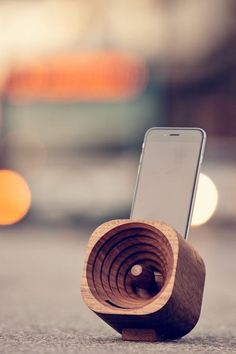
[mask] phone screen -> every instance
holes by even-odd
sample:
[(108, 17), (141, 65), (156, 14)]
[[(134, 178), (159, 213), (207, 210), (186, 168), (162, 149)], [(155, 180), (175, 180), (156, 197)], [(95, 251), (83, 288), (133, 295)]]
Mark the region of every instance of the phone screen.
[(154, 220), (164, 221), (175, 229), (186, 238), (188, 233), (194, 200), (195, 192), (203, 149), (205, 133), (200, 129), (157, 129), (153, 128), (146, 133), (143, 149), (140, 162), (138, 177), (131, 214), (131, 218)]

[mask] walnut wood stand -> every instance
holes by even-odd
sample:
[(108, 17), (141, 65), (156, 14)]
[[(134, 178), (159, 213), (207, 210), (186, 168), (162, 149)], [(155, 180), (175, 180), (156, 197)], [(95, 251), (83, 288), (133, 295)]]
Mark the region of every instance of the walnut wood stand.
[(88, 244), (84, 265), (81, 288), (82, 296), (87, 306), (108, 324), (121, 334), (124, 340), (143, 341), (160, 341), (180, 338), (190, 332), (196, 324), (200, 315), (205, 277), (205, 268), (203, 260), (197, 253), (174, 229), (162, 222), (131, 220), (114, 220), (101, 225), (92, 234)]

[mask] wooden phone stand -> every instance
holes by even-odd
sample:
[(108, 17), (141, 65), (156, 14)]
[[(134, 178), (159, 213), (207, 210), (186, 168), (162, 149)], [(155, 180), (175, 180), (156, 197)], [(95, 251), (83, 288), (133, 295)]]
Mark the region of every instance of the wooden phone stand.
[(156, 341), (176, 339), (185, 335), (191, 331), (199, 319), (202, 301), (205, 277), (205, 268), (203, 260), (197, 253), (173, 228), (162, 222), (131, 220), (115, 220), (104, 223), (93, 232), (89, 241), (84, 266), (81, 288), (82, 296), (87, 306), (108, 324), (121, 334), (124, 340), (143, 341)]

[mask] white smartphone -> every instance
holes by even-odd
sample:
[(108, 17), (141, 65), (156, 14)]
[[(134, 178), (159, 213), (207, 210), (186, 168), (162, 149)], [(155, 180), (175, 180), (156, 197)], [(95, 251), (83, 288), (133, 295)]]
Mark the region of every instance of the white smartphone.
[(148, 130), (145, 135), (142, 152), (139, 165), (138, 174), (132, 206), (131, 213), (131, 219), (156, 220), (164, 221), (171, 226), (177, 231), (186, 239), (187, 239), (191, 221), (201, 162), (202, 162), (206, 138), (206, 132), (199, 128), (163, 128), (155, 127)]

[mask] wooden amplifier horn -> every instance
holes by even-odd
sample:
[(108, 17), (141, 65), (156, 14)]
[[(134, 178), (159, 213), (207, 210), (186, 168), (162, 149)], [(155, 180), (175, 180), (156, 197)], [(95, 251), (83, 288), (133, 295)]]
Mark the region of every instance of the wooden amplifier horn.
[(122, 335), (123, 340), (146, 341), (155, 341), (175, 339), (182, 337), (191, 331), (199, 319), (205, 278), (205, 268), (203, 260), (197, 253), (174, 229), (162, 222), (131, 220), (115, 220), (104, 223), (94, 231), (89, 241), (84, 266), (81, 288), (82, 296), (88, 307), (107, 323)]

